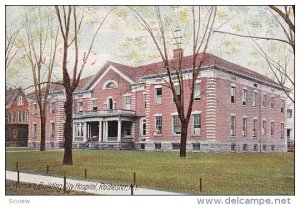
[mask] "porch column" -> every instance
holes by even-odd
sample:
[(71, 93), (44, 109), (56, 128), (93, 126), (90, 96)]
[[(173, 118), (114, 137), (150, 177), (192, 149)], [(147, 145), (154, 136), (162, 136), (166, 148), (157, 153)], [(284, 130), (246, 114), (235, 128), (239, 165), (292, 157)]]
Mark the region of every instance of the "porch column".
[(118, 132), (117, 141), (120, 142), (121, 142), (121, 129), (122, 121), (120, 120), (118, 120)]
[(90, 139), (90, 126), (87, 122), (86, 126), (87, 124), (87, 137), (86, 135), (87, 139)]
[(98, 134), (99, 138), (99, 142), (102, 142), (102, 121), (99, 121), (99, 136)]
[(88, 123), (84, 122), (83, 136), (83, 141), (86, 142), (87, 140), (87, 124)]
[[(77, 134), (76, 133), (76, 123), (73, 123), (73, 142), (75, 142), (75, 138)], [(63, 137), (64, 135), (64, 128), (63, 130)]]
[(107, 125), (107, 121), (103, 121), (103, 125), (104, 123), (103, 128), (103, 141), (106, 142), (107, 142), (107, 137), (108, 131), (107, 133), (108, 128)]

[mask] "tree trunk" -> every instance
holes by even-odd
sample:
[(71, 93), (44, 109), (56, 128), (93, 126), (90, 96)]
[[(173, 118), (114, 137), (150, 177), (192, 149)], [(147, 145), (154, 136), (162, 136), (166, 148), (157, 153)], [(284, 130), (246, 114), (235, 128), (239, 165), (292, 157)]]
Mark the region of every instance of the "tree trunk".
[(188, 125), (186, 125), (182, 124), (181, 129), (181, 139), (180, 143), (181, 141), (180, 146), (180, 157), (186, 157), (186, 145), (187, 137)]
[(72, 104), (73, 106), (72, 91), (69, 89), (67, 88), (65, 89), (66, 93), (66, 97), (65, 106), (64, 104), (66, 117), (65, 123), (64, 136), (65, 140), (64, 145), (65, 150), (64, 151), (64, 155), (63, 164), (66, 165), (71, 165), (73, 164), (72, 157), (72, 138), (73, 134), (72, 123)]
[(45, 119), (42, 115), (41, 120), (41, 126), (40, 124), (41, 128), (41, 136), (40, 147), (40, 151), (45, 151), (45, 131), (46, 133), (45, 124)]

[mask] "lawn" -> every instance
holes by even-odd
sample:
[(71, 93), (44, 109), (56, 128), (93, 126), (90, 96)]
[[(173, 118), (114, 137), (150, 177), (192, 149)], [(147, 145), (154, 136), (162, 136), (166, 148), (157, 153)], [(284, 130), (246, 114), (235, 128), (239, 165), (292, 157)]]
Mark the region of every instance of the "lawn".
[(31, 183), (24, 183), (20, 182), (19, 186), (17, 183), (18, 182), (6, 180), (5, 184), (6, 188), (6, 195), (87, 195), (88, 193), (73, 191), (71, 191), (65, 194), (64, 193), (62, 189), (50, 188), (45, 187), (43, 188), (39, 187), (39, 185)]
[(253, 153), (243, 153), (237, 154), (233, 153), (223, 154), (193, 153), (188, 153), (188, 157), (184, 159), (179, 158), (178, 152), (153, 152), (131, 151), (91, 151), (73, 150), (73, 166), (62, 166), (63, 151), (50, 151), (42, 152), (36, 151), (6, 152), (6, 169), (15, 170), (17, 160), (19, 163), (19, 168), (21, 172), (26, 172), (46, 174), (46, 165), (49, 165), (49, 175), (58, 176), (63, 176), (65, 173), (68, 178), (80, 179), (84, 179), (84, 170), (87, 169), (87, 179), (94, 180), (100, 182), (123, 184), (132, 184), (133, 172), (136, 172), (136, 180), (139, 185), (143, 187), (193, 194), (199, 194), (199, 179), (201, 176), (203, 188), (202, 195), (294, 195), (294, 153), (267, 154)]

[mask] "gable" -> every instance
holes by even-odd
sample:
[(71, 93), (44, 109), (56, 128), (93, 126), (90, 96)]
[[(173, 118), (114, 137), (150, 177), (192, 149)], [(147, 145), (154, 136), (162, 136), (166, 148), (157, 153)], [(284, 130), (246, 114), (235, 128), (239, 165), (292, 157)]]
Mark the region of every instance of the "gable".
[(129, 84), (134, 84), (135, 82), (130, 78), (119, 70), (113, 66), (111, 65), (109, 65), (102, 73), (101, 75), (96, 75), (96, 79), (94, 79), (92, 84), (87, 87), (86, 89), (91, 90), (93, 90), (101, 81), (103, 85), (103, 81), (101, 80), (106, 79), (104, 80), (110, 79), (117, 82), (121, 79)]

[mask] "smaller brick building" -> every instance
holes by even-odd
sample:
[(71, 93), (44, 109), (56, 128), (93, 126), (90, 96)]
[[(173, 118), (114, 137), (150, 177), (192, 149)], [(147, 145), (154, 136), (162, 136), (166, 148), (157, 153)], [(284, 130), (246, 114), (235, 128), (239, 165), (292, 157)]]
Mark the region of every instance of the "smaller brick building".
[(28, 102), (26, 97), (24, 93), (21, 88), (18, 89), (6, 88), (5, 103), (6, 103), (5, 108), (5, 136), (6, 146), (21, 146), (26, 147), (28, 143)]

